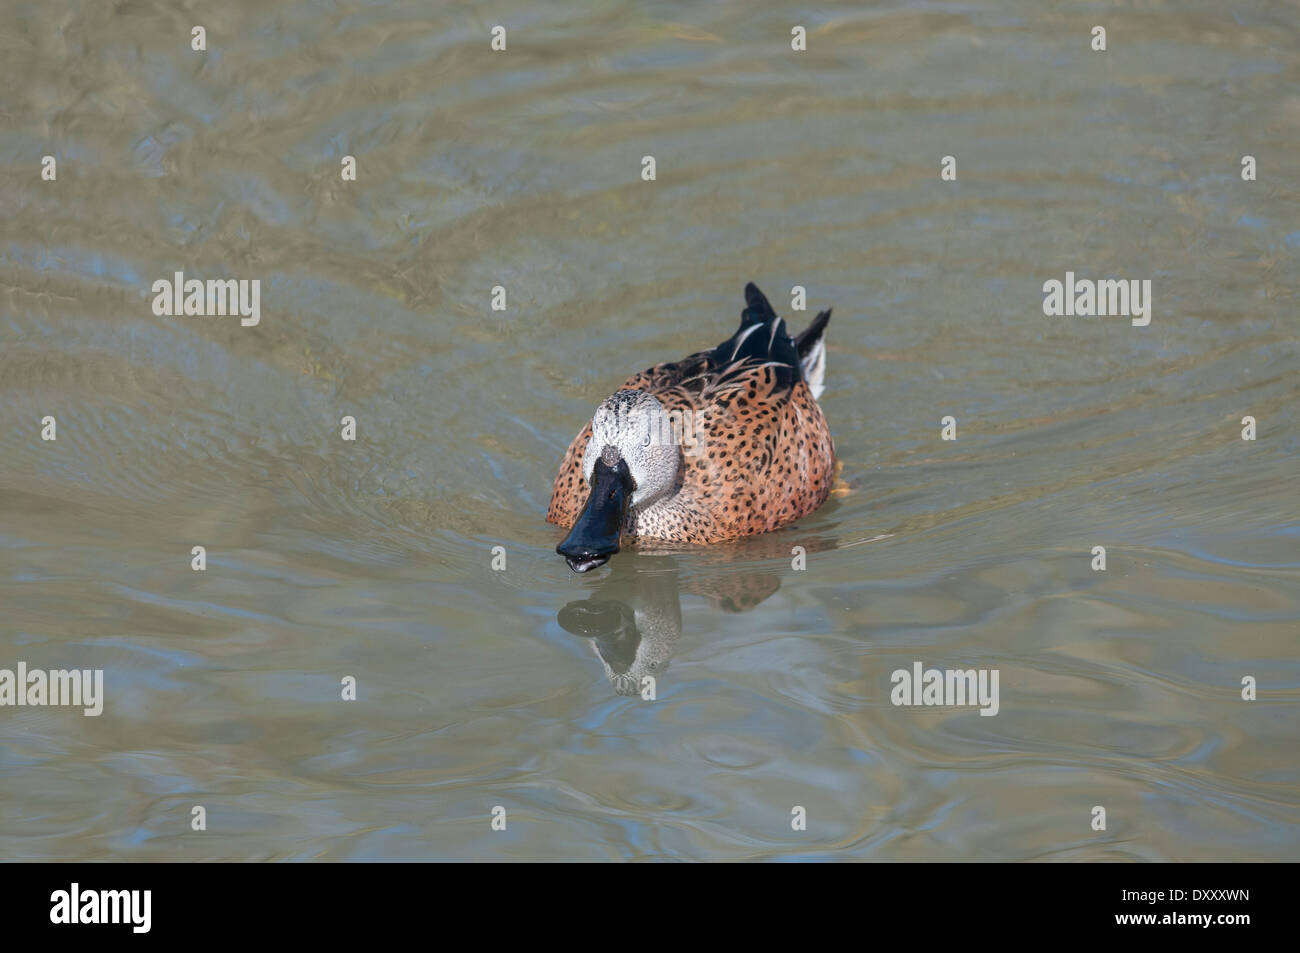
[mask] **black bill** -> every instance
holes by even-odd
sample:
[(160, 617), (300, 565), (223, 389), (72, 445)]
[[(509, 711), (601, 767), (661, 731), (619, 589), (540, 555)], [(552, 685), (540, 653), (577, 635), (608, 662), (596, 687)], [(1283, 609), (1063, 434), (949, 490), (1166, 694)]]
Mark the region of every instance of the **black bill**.
[(620, 459), (616, 466), (610, 466), (601, 459), (596, 462), (593, 472), (591, 494), (580, 516), (565, 540), (557, 546), (556, 552), (564, 556), (573, 572), (585, 572), (602, 565), (619, 551), (619, 539), (624, 518), (633, 490), (633, 481), (626, 462)]

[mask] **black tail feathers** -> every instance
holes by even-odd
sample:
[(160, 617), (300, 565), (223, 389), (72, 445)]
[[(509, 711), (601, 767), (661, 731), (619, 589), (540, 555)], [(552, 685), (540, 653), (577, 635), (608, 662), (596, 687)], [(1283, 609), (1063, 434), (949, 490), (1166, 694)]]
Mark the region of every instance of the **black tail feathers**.
[(744, 288), (746, 304), (739, 329), (731, 338), (721, 344), (709, 354), (709, 367), (717, 369), (748, 360), (757, 360), (782, 366), (777, 370), (778, 386), (789, 386), (805, 377), (805, 361), (817, 350), (830, 317), (830, 310), (820, 313), (796, 339), (790, 337), (784, 320), (777, 315), (767, 299), (755, 284), (750, 282)]
[(827, 309), (816, 316), (806, 329), (797, 335), (795, 339), (796, 348), (801, 359), (805, 359), (822, 339), (830, 318), (832, 309)]
[(777, 317), (768, 300), (753, 282), (748, 282), (745, 287), (744, 292), (747, 307), (742, 313), (742, 329), (750, 324), (759, 323), (765, 324)]

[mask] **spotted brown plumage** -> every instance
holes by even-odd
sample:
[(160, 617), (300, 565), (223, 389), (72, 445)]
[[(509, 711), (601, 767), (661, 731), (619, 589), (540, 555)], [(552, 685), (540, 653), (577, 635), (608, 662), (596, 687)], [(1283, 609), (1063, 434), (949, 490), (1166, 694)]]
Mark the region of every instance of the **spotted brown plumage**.
[[(821, 312), (798, 338), (791, 338), (763, 294), (751, 283), (745, 287), (746, 307), (736, 334), (715, 348), (636, 373), (602, 404), (570, 444), (556, 478), (546, 520), (574, 530), (559, 548), (575, 570), (584, 571), (607, 560), (622, 542), (656, 539), (690, 543), (710, 543), (774, 530), (816, 510), (831, 493), (835, 463), (833, 441), (816, 397), (821, 390), (824, 361), (824, 333), (831, 311)], [(656, 437), (670, 433), (673, 447), (662, 447)], [(587, 447), (597, 432), (601, 446)]]

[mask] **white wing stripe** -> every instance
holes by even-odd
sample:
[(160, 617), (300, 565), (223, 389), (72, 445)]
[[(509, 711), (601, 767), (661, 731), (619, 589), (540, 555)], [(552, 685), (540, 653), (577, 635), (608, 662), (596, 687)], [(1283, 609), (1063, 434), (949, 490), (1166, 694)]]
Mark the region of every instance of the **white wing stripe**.
[(744, 330), (738, 338), (732, 355), (731, 360), (734, 360), (741, 346), (748, 336), (761, 325), (755, 324)]

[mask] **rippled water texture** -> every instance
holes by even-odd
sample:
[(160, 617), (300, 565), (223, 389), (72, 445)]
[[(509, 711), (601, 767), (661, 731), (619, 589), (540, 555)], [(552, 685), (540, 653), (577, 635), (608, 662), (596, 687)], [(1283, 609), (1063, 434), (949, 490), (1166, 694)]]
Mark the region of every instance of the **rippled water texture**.
[[(1300, 848), (1297, 253), (1300, 249), (1300, 6), (1293, 2), (894, 3), (796, 8), (774, 3), (298, 3), (4, 3), (0, 31), (0, 667), (103, 668), (108, 699), (98, 719), (64, 708), (0, 708), (0, 857), (7, 859), (424, 859), (1285, 860)], [(797, 326), (832, 306), (825, 407), (844, 467), (833, 501), (789, 530), (707, 550), (621, 553), (608, 567), (576, 577), (552, 551), (562, 534), (542, 519), (560, 454), (600, 399), (633, 371), (717, 343), (734, 332), (749, 279)], [(999, 713), (891, 705), (891, 672), (915, 663), (1000, 672)], [(1044, 316), (1042, 285), (1066, 275), (1152, 280), (1152, 320)], [(150, 287), (175, 274), (261, 281), (261, 319), (154, 315)], [(807, 52), (791, 51), (791, 26), (807, 27)], [(791, 310), (792, 286), (807, 287), (808, 312)], [(41, 181), (41, 156), (56, 156), (57, 180)], [(207, 832), (189, 829), (194, 805), (207, 808)], [(637, 696), (643, 675), (656, 676), (657, 700)], [(507, 51), (489, 49), (495, 24), (507, 27)], [(1108, 27), (1106, 52), (1089, 49), (1097, 23)], [(1241, 156), (1256, 157), (1258, 180), (1242, 181)], [(206, 27), (207, 51), (190, 50), (193, 25)], [(940, 181), (943, 156), (956, 157), (957, 181)], [(357, 157), (357, 181), (340, 177), (342, 156)], [(191, 570), (193, 546), (207, 547), (207, 571)], [(356, 677), (358, 700), (340, 700), (343, 677)]]

